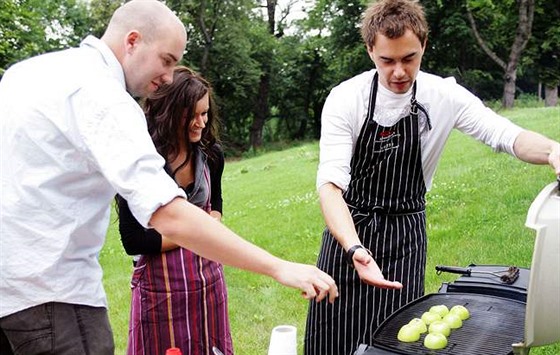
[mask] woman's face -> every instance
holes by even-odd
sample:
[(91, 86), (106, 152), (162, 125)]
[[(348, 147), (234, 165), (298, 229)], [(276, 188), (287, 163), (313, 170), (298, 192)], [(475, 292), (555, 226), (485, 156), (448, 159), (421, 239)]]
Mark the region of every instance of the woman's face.
[(188, 126), (188, 133), (190, 142), (195, 143), (200, 141), (202, 136), (202, 132), (205, 127), (208, 120), (209, 102), (209, 96), (207, 92), (204, 97), (197, 102), (195, 109), (195, 113), (194, 117), (190, 122)]

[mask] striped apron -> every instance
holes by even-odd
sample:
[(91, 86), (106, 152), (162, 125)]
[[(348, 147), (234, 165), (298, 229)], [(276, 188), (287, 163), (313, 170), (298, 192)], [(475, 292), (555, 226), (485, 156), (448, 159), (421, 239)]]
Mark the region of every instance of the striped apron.
[(391, 127), (385, 127), (378, 124), (373, 119), (379, 77), (375, 73), (370, 94), (368, 114), (360, 133), (351, 163), (351, 181), (343, 196), (351, 213), (359, 237), (364, 246), (371, 251), (384, 276), (389, 280), (399, 281), (404, 285), (402, 290), (387, 290), (370, 286), (360, 281), (357, 272), (347, 264), (346, 253), (327, 228), (323, 234), (321, 249), (318, 260), (318, 267), (333, 277), (339, 288), (339, 296), (333, 305), (325, 300), (319, 303), (310, 302), (305, 335), (305, 355), (352, 355), (360, 344), (372, 344), (373, 334), (381, 322), (402, 306), (423, 295), (426, 253), (425, 196), (426, 190), (421, 163), (420, 120), (430, 126), (428, 115), (416, 100), (416, 82), (413, 88), (410, 113)]
[[(211, 355), (213, 345), (227, 355), (233, 355), (233, 349), (228, 314), (226, 285), (222, 265), (218, 263), (204, 258), (184, 248), (178, 248), (156, 255), (142, 255), (134, 269), (131, 283), (132, 295), (127, 355), (165, 355), (166, 349), (173, 347), (180, 348), (183, 355)], [(210, 201), (211, 190), (209, 169), (204, 154), (197, 150), (196, 159), (194, 188), (187, 192), (188, 200), (208, 212), (211, 210)]]

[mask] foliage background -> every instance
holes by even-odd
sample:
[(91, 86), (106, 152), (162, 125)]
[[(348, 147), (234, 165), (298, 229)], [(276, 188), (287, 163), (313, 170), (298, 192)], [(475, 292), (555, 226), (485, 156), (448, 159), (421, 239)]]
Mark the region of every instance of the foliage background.
[[(238, 156), (274, 143), (316, 139), (320, 133), (320, 114), (325, 99), (331, 88), (346, 79), (372, 67), (359, 34), (360, 15), (369, 0), (226, 0), (218, 1), (196, 0), (166, 0), (168, 4), (184, 22), (189, 34), (189, 40), (183, 62), (204, 74), (214, 86), (223, 125), (222, 137), (228, 156)], [(515, 32), (518, 4), (513, 0), (422, 0), (431, 30), (422, 69), (444, 76), (452, 76), (484, 100), (497, 100), (502, 96), (503, 70), (486, 57), (475, 41), (465, 15), (465, 6), (472, 8), (481, 34), (490, 47), (505, 61)], [(101, 36), (113, 10), (123, 2), (115, 0), (1, 0), (0, 5), (0, 75), (12, 64), (30, 56), (78, 45), (81, 39), (90, 33)], [(532, 34), (518, 69), (517, 95), (538, 95), (539, 82), (556, 88), (560, 82), (560, 0), (535, 0), (535, 16)], [(303, 7), (304, 17), (295, 19), (290, 14)]]

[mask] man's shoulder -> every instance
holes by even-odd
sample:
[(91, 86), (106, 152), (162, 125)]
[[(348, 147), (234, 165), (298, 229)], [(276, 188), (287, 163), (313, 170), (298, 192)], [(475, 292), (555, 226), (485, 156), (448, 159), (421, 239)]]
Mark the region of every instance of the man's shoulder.
[(77, 49), (76, 47), (67, 49), (45, 53), (24, 59), (10, 66), (5, 73), (6, 76), (10, 75), (27, 76), (47, 75), (53, 72), (57, 67), (69, 69), (67, 64), (71, 64), (75, 61), (72, 58)]
[(6, 71), (2, 80), (4, 88), (2, 93), (16, 100), (26, 100), (26, 105), (41, 105), (42, 109), (64, 102), (91, 83), (99, 83), (95, 85), (100, 87), (99, 93), (106, 93), (110, 97), (114, 96), (107, 93), (119, 83), (110, 79), (109, 75), (103, 72), (103, 64), (96, 60), (95, 56), (80, 48), (71, 48), (60, 51), (52, 52), (29, 58), (13, 65)]
[(452, 76), (444, 77), (422, 71), (420, 71), (417, 76), (417, 81), (420, 86), (424, 88), (439, 89), (447, 90), (451, 87), (457, 85), (456, 79)]
[(101, 59), (90, 50), (80, 47), (75, 47), (57, 51), (51, 52), (28, 58), (12, 65), (6, 72), (4, 76), (12, 76), (18, 80), (31, 80), (33, 86), (42, 85), (53, 87), (59, 87), (79, 82), (87, 82), (88, 80), (103, 80), (108, 79), (110, 73)]

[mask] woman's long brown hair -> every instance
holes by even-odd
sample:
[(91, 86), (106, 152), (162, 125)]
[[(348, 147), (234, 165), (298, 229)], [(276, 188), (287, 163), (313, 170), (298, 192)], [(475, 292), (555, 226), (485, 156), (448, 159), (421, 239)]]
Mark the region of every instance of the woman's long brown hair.
[[(187, 67), (179, 66), (174, 70), (173, 83), (161, 87), (144, 100), (143, 104), (149, 132), (158, 152), (169, 162), (176, 158), (180, 152), (181, 148), (185, 148), (187, 153), (186, 161), (181, 165), (188, 163), (193, 151), (193, 146), (197, 144), (211, 159), (215, 158), (212, 148), (218, 141), (218, 119), (213, 98), (212, 89), (209, 83), (201, 76)], [(196, 143), (189, 142), (188, 126), (195, 116), (196, 105), (207, 93), (209, 97), (209, 103), (208, 120), (202, 132), (201, 140)], [(184, 143), (186, 147), (180, 147)]]
[[(203, 77), (187, 67), (179, 66), (174, 69), (173, 83), (161, 87), (144, 100), (143, 105), (150, 135), (159, 154), (168, 162), (176, 158), (182, 149), (181, 144), (185, 144), (187, 153), (186, 159), (176, 170), (187, 164), (192, 155), (194, 144), (198, 145), (207, 155), (210, 160), (214, 161), (217, 157), (214, 145), (219, 142), (218, 130), (219, 122), (216, 110), (211, 86)], [(209, 98), (208, 122), (202, 132), (201, 140), (196, 143), (190, 142), (188, 132), (189, 123), (193, 120), (197, 102), (203, 98), (208, 92)], [(119, 194), (114, 199), (122, 198)], [(115, 206), (118, 213), (118, 202)]]

